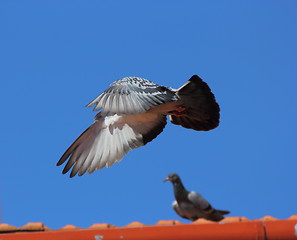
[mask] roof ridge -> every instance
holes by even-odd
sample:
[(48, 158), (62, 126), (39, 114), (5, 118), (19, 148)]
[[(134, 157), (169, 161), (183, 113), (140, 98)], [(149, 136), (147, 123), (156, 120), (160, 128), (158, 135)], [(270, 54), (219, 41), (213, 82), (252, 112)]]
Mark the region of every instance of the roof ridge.
[(268, 215), (259, 219), (255, 219), (251, 220), (245, 217), (225, 217), (222, 221), (218, 222), (214, 222), (204, 219), (199, 219), (193, 222), (187, 223), (183, 223), (177, 220), (160, 220), (156, 223), (151, 225), (146, 224), (136, 221), (134, 221), (124, 226), (117, 226), (107, 223), (93, 223), (90, 227), (86, 228), (81, 228), (74, 225), (68, 224), (60, 228), (55, 230), (51, 229), (46, 226), (41, 222), (30, 222), (21, 227), (17, 227), (10, 225), (6, 223), (0, 223), (0, 233), (17, 232), (23, 232), (46, 231), (54, 231), (73, 230), (82, 229), (80, 230), (89, 229), (96, 229), (119, 228), (133, 228), (137, 227), (156, 226), (166, 226), (179, 225), (186, 224), (184, 225), (193, 224), (221, 224), (241, 222), (258, 221), (268, 221), (297, 220), (297, 215), (292, 215), (286, 219), (279, 219)]

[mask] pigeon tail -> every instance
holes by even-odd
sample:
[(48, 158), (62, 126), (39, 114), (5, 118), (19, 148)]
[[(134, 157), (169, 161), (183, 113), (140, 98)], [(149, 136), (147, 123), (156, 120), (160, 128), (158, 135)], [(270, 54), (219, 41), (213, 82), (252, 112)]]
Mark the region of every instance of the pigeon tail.
[(183, 86), (178, 89), (176, 93), (182, 102), (182, 105), (185, 109), (181, 116), (171, 115), (170, 120), (173, 124), (180, 125), (186, 128), (193, 129), (199, 131), (207, 131), (216, 128), (219, 124), (220, 113), (220, 109), (211, 90), (207, 84), (197, 75), (193, 75)]
[(224, 216), (222, 215), (217, 212), (218, 213), (209, 216), (205, 218), (205, 219), (213, 221), (218, 222), (224, 219)]
[(208, 214), (206, 213), (205, 215), (206, 219), (214, 221), (220, 221), (224, 219), (225, 217), (223, 216), (230, 213), (229, 211), (221, 210), (213, 209), (213, 211), (212, 212)]
[(225, 215), (230, 214), (230, 211), (224, 210), (217, 210), (220, 214)]

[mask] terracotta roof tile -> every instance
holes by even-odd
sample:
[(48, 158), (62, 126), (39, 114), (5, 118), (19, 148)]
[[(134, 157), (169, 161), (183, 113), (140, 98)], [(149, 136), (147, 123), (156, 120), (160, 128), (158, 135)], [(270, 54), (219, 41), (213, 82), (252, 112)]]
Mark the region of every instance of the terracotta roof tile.
[(297, 215), (293, 215), (289, 217), (288, 220), (297, 220)]
[(88, 228), (91, 229), (98, 229), (111, 228), (116, 227), (114, 225), (105, 223), (97, 223), (92, 225)]
[(43, 223), (39, 222), (35, 223), (28, 223), (25, 225), (19, 228), (20, 231), (45, 231), (45, 225), (44, 227)]
[(206, 219), (201, 219), (203, 218), (199, 219), (195, 221), (191, 222), (194, 224), (212, 224), (217, 223)]
[(182, 224), (182, 223), (176, 220), (161, 220), (159, 221), (154, 225), (162, 226), (171, 225), (177, 225)]
[(259, 220), (266, 221), (274, 221), (278, 220), (278, 219), (271, 216), (265, 216)]
[(144, 224), (136, 221), (135, 221), (133, 222), (132, 222), (125, 226), (126, 227), (130, 228), (135, 227), (139, 227), (148, 226)]
[(57, 230), (73, 230), (80, 229), (80, 228), (73, 225), (67, 224), (69, 225), (66, 225), (63, 227)]
[(106, 223), (96, 223), (87, 228), (81, 228), (71, 225), (67, 225), (57, 230), (52, 230), (48, 228), (41, 222), (35, 223), (29, 223), (19, 228), (4, 223), (0, 224), (0, 240), (35, 240), (55, 239), (59, 240), (74, 239), (102, 239), (102, 238), (111, 240), (124, 238), (127, 239), (170, 239), (219, 239), (263, 239), (267, 240), (286, 239), (297, 239), (297, 215), (294, 215), (284, 220), (280, 220), (271, 216), (265, 216), (259, 219), (251, 220), (244, 217), (228, 217), (218, 223), (200, 219), (191, 223), (182, 223), (176, 220), (161, 220), (152, 225), (148, 225), (138, 222), (132, 222), (125, 226), (119, 227)]
[(3, 232), (11, 232), (19, 230), (17, 229), (19, 228), (3, 223), (2, 225), (0, 222), (0, 233)]
[(240, 221), (243, 222), (250, 221), (248, 218), (244, 217), (240, 217)]
[(225, 223), (234, 222), (238, 222), (251, 221), (245, 217), (228, 217), (224, 219), (220, 222)]

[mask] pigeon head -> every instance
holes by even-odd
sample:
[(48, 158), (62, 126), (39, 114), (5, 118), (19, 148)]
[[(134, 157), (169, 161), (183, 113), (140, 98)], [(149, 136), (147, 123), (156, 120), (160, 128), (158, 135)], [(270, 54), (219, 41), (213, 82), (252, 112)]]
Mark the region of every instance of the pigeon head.
[(177, 174), (173, 173), (174, 174), (169, 174), (167, 177), (164, 181), (165, 183), (165, 181), (169, 181), (173, 183), (181, 182), (180, 178)]
[(170, 181), (173, 185), (175, 198), (178, 199), (186, 199), (187, 197), (188, 192), (183, 185), (181, 180), (178, 174), (172, 173), (174, 174), (169, 174), (165, 180), (163, 181)]

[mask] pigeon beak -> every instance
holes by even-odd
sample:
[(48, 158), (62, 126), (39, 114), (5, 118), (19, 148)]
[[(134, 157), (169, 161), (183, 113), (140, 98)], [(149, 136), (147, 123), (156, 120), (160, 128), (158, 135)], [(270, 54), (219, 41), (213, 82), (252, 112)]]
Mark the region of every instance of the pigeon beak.
[(170, 181), (169, 177), (168, 179), (167, 177), (164, 181), (163, 179), (163, 182)]

